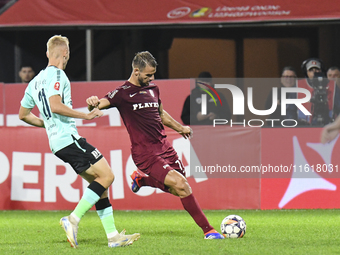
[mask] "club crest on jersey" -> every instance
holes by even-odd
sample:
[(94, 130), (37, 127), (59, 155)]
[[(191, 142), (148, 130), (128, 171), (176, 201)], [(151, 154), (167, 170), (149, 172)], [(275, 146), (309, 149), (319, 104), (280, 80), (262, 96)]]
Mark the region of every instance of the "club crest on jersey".
[(60, 83), (58, 82), (57, 81), (54, 85), (54, 89), (59, 91), (60, 87)]
[(151, 95), (154, 97), (155, 97), (154, 92), (151, 90), (149, 90)]
[(158, 102), (152, 102), (148, 103), (143, 103), (133, 104), (133, 110), (138, 110), (140, 109), (154, 107), (159, 108), (159, 106)]

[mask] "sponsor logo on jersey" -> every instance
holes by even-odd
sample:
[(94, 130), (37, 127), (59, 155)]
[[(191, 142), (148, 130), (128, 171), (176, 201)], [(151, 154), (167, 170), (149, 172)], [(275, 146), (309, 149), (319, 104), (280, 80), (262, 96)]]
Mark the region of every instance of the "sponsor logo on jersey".
[(119, 90), (115, 90), (110, 92), (109, 91), (108, 96), (111, 100), (112, 99), (118, 91)]
[(138, 93), (133, 93), (135, 94), (131, 94), (128, 96), (133, 97)]
[(159, 106), (158, 102), (151, 102), (149, 103), (143, 103), (133, 104), (133, 110), (137, 110), (145, 108), (156, 107), (154, 108), (159, 108)]
[(54, 85), (54, 89), (59, 91), (60, 87), (60, 83), (58, 82), (57, 81)]

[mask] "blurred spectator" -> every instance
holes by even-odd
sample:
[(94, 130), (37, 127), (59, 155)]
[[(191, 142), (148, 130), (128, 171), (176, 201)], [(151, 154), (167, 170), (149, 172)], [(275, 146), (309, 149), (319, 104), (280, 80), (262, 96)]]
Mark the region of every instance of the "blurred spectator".
[(28, 83), (34, 78), (35, 74), (35, 72), (32, 66), (30, 65), (22, 65), (18, 74), (20, 78), (22, 83)]
[(207, 99), (207, 114), (202, 116), (201, 110), (202, 94), (207, 94), (204, 90), (210, 91), (208, 92), (212, 94), (216, 94), (209, 88), (209, 86), (213, 87), (211, 74), (208, 72), (201, 72), (196, 80), (196, 87), (192, 90), (190, 95), (186, 99), (182, 111), (181, 118), (184, 124), (189, 125), (212, 125), (214, 119), (226, 119), (229, 121), (231, 117), (230, 109), (226, 99), (225, 98), (222, 93), (218, 93), (221, 99), (222, 105), (218, 102), (216, 106), (213, 99), (208, 94)]
[(334, 102), (333, 107), (333, 119), (336, 119), (340, 112), (340, 71), (339, 67), (335, 66), (331, 67), (330, 67), (327, 72), (327, 78), (334, 81), (336, 85), (335, 88)]
[[(281, 88), (284, 87), (296, 87), (296, 79), (297, 77), (296, 72), (294, 68), (290, 66), (287, 66), (283, 68), (281, 75), (280, 83), (280, 87), (278, 88), (277, 99), (277, 107), (275, 111), (270, 115), (270, 119), (279, 119), (280, 121), (274, 121), (274, 126), (280, 126), (281, 128), (281, 122), (282, 120), (286, 119), (290, 119), (297, 120), (297, 109), (296, 105), (291, 104), (287, 104), (286, 107), (286, 115), (281, 115), (281, 106), (280, 102), (281, 98)], [(271, 109), (273, 97), (272, 92), (272, 90), (268, 96), (265, 106), (265, 109)], [(287, 98), (297, 98), (297, 94), (295, 93), (287, 93)], [(295, 121), (288, 121), (284, 124), (291, 126), (295, 125)]]
[(329, 80), (333, 80), (337, 82), (335, 83), (338, 84), (337, 79), (340, 78), (340, 71), (338, 67), (336, 66), (332, 66), (334, 67), (330, 67), (327, 72), (327, 77)]
[[(300, 79), (297, 84), (299, 88), (301, 88), (309, 90), (312, 96), (310, 102), (304, 103), (303, 106), (313, 115), (309, 116), (304, 114), (298, 109), (298, 116), (299, 124), (313, 125), (318, 126), (322, 126), (332, 121), (334, 96), (335, 92), (335, 81), (329, 81), (326, 76), (326, 69), (321, 59), (315, 58), (311, 58), (304, 61), (301, 67), (305, 75), (306, 79)], [(303, 98), (306, 96), (302, 93), (298, 93), (298, 98)]]

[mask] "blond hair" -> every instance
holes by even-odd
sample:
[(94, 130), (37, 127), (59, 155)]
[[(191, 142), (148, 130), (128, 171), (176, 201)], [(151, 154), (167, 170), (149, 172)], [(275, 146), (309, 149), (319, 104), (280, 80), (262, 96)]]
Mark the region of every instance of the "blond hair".
[(50, 56), (54, 55), (54, 57), (58, 57), (59, 51), (55, 51), (56, 48), (60, 46), (69, 46), (69, 41), (67, 37), (59, 35), (55, 35), (49, 39), (47, 43), (47, 52), (48, 52)]

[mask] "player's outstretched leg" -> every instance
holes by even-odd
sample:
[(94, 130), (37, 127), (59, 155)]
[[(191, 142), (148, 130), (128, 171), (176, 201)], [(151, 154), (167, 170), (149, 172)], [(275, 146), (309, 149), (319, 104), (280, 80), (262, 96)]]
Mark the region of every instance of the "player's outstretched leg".
[(162, 183), (153, 178), (152, 177), (145, 174), (141, 171), (138, 168), (137, 170), (133, 172), (130, 176), (132, 180), (131, 190), (135, 193), (137, 193), (142, 186), (147, 186), (151, 187), (158, 188), (163, 191), (169, 193), (169, 188)]
[(66, 216), (60, 219), (60, 224), (64, 230), (67, 236), (68, 240), (68, 241), (71, 245), (71, 247), (76, 248), (77, 248), (78, 244), (77, 241), (77, 237), (78, 225), (71, 215), (70, 216)]
[(182, 198), (180, 198), (184, 208), (191, 216), (199, 227), (203, 230), (204, 234), (204, 239), (224, 239), (224, 236), (222, 235), (211, 226), (208, 221), (200, 206), (192, 193), (190, 195)]
[(190, 215), (196, 223), (202, 230), (204, 234), (204, 239), (224, 239), (224, 236), (217, 232), (209, 223), (199, 204), (192, 193), (191, 188), (187, 181), (186, 177), (179, 172), (174, 170), (170, 170), (167, 175), (164, 182), (166, 186), (170, 187), (170, 192), (175, 195), (179, 196), (181, 201), (184, 208)]
[(108, 239), (108, 246), (112, 248), (117, 247), (121, 247), (126, 246), (131, 244), (135, 241), (139, 239), (140, 235), (139, 233), (135, 233), (131, 235), (125, 235), (125, 230), (122, 231), (122, 232), (118, 234), (118, 233), (114, 236)]

